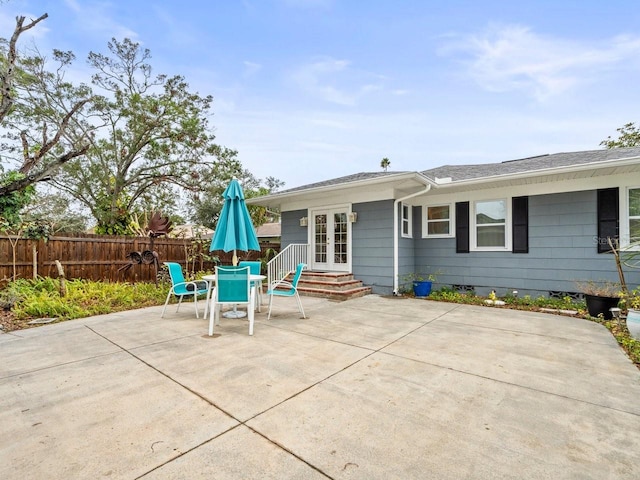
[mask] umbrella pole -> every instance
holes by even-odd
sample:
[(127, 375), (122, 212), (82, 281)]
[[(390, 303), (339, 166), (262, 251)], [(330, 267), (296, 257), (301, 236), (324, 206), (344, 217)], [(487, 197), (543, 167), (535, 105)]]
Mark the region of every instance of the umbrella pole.
[[(247, 314), (243, 311), (237, 311), (237, 304), (234, 304), (233, 309), (234, 310), (230, 312), (226, 312), (222, 315), (226, 318), (242, 318), (246, 316)], [(237, 267), (238, 263), (238, 258), (236, 254), (236, 250), (234, 248), (234, 251), (232, 259), (232, 265)]]

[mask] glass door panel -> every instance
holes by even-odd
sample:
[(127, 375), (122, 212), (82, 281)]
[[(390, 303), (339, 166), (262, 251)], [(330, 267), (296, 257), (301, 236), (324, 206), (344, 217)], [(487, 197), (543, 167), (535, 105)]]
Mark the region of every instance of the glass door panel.
[(347, 244), (348, 236), (347, 231), (348, 225), (346, 212), (341, 212), (339, 213), (334, 213), (334, 262), (337, 264), (346, 264), (348, 259), (347, 250), (348, 242)]
[(345, 208), (329, 210), (317, 211), (312, 213), (312, 240), (313, 262), (312, 269), (316, 270), (337, 271), (349, 271), (351, 267), (350, 264), (350, 225), (348, 221), (348, 210)]
[(322, 264), (327, 263), (327, 214), (318, 214), (314, 216), (314, 262)]

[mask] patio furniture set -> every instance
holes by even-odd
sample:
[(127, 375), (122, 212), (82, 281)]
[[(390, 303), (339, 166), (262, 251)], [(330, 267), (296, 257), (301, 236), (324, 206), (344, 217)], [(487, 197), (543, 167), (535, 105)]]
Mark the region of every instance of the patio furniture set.
[[(180, 263), (166, 262), (172, 282), (161, 316), (163, 317), (171, 295), (178, 297), (178, 310), (184, 297), (193, 296), (197, 319), (199, 317), (197, 301), (199, 296), (206, 294), (206, 299), (204, 317), (209, 311), (209, 336), (213, 336), (214, 325), (219, 325), (222, 305), (232, 305), (234, 310), (223, 313), (224, 317), (241, 318), (248, 315), (249, 325), (249, 335), (253, 335), (255, 310), (261, 311), (263, 289), (262, 282), (266, 277), (261, 274), (261, 261), (243, 261), (238, 264), (236, 251), (261, 250), (257, 239), (250, 215), (245, 204), (244, 194), (238, 180), (233, 178), (223, 193), (224, 202), (211, 243), (210, 250), (234, 251), (233, 266), (216, 266), (215, 275), (204, 276), (202, 280), (194, 281), (185, 281)], [(291, 283), (283, 279), (270, 283), (266, 293), (269, 297), (268, 321), (270, 319), (272, 306), (274, 297), (294, 297), (303, 318), (306, 318), (298, 292), (297, 285), (305, 264), (298, 264)], [(247, 305), (247, 314), (237, 309), (238, 305)]]
[[(178, 297), (177, 312), (184, 297), (193, 297), (196, 315), (199, 319), (198, 296), (206, 295), (204, 318), (209, 314), (209, 336), (213, 336), (214, 325), (219, 325), (222, 306), (232, 306), (234, 309), (221, 315), (230, 318), (239, 318), (247, 316), (249, 321), (249, 335), (253, 335), (255, 311), (261, 312), (261, 306), (263, 302), (263, 281), (266, 277), (260, 273), (261, 262), (243, 262), (235, 266), (218, 266), (215, 270), (215, 275), (204, 275), (202, 280), (192, 281), (186, 281), (180, 264), (172, 262), (165, 262), (170, 274), (172, 285), (168, 293), (161, 316), (163, 318), (169, 301), (172, 296)], [(300, 262), (297, 267), (291, 282), (284, 279), (272, 282), (267, 289), (266, 294), (269, 298), (268, 315), (266, 320), (270, 319), (274, 297), (295, 297), (302, 318), (306, 318), (297, 288), (298, 282), (305, 265)], [(237, 310), (238, 305), (246, 305), (247, 312)]]

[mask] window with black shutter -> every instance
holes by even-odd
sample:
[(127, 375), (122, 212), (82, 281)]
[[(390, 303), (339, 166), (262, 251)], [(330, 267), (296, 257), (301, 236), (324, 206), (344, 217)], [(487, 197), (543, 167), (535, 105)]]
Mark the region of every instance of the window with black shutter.
[(469, 236), (469, 202), (459, 202), (455, 204), (456, 220), (456, 253), (469, 253), (469, 243), (470, 245)]
[(607, 238), (618, 239), (619, 217), (619, 190), (616, 186), (615, 188), (599, 189), (597, 192), (597, 223), (598, 235), (597, 250), (599, 254), (611, 251)]
[(529, 249), (528, 238), (529, 238), (528, 229), (528, 221), (529, 217), (528, 212), (528, 196), (524, 196), (520, 197), (512, 197), (512, 253), (528, 253)]

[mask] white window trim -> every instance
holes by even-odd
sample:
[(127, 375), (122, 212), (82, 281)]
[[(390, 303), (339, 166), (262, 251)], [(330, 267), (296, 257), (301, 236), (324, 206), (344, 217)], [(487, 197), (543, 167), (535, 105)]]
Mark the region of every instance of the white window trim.
[[(503, 252), (512, 250), (512, 197), (503, 197), (501, 198), (487, 198), (477, 199), (471, 202), (470, 208), (470, 251), (496, 251)], [(491, 202), (494, 201), (504, 201), (506, 209), (505, 228), (505, 247), (478, 247), (477, 242), (476, 208), (477, 203)]]
[[(619, 200), (620, 204), (620, 217), (619, 221), (620, 227), (620, 247), (628, 247), (630, 244), (631, 233), (630, 232), (630, 220), (631, 218), (629, 214), (629, 191), (633, 189), (640, 189), (640, 186), (630, 185), (619, 189), (625, 193)], [(632, 250), (640, 250), (640, 247), (633, 247)]]
[[(412, 216), (413, 212), (413, 208), (411, 205), (400, 202), (400, 233), (403, 238), (413, 238), (412, 228), (413, 220)], [(405, 221), (408, 223), (408, 233), (404, 233), (404, 227)], [(409, 217), (405, 219), (404, 215), (405, 209), (405, 205), (407, 208), (408, 216)]]
[[(423, 213), (424, 211), (422, 226), (423, 226), (422, 233), (422, 238), (450, 238), (455, 237), (454, 204), (443, 202), (445, 203), (428, 204), (423, 207)], [(449, 206), (449, 234), (428, 234), (428, 209), (431, 207), (441, 207), (444, 206)]]

